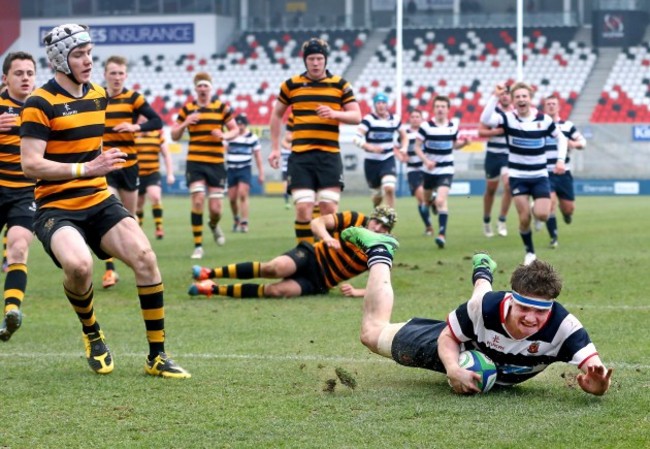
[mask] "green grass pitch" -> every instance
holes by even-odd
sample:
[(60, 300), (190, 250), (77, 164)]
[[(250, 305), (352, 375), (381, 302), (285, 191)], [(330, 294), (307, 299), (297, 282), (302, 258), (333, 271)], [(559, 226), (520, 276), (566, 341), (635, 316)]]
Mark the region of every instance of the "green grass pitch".
[[(650, 432), (650, 358), (648, 328), (650, 317), (646, 278), (650, 264), (649, 237), (650, 209), (647, 197), (579, 197), (574, 222), (568, 226), (559, 219), (560, 245), (550, 250), (546, 230), (534, 233), (538, 256), (553, 263), (563, 275), (564, 288), (559, 300), (583, 322), (606, 364), (614, 368), (613, 385), (607, 396), (597, 398), (583, 393), (575, 383), (576, 368), (557, 363), (532, 380), (513, 388), (470, 397), (455, 396), (441, 374), (402, 367), (371, 353), (358, 341), (362, 299), (345, 298), (336, 290), (325, 296), (277, 300), (190, 299), (186, 293), (190, 280), (192, 242), (188, 197), (165, 197), (165, 240), (153, 242), (164, 278), (168, 353), (194, 376), (186, 381), (151, 378), (142, 373), (147, 347), (132, 274), (118, 261), (121, 282), (111, 290), (101, 290), (102, 263), (95, 264), (96, 312), (114, 356), (115, 372), (104, 377), (90, 371), (84, 358), (80, 326), (62, 291), (62, 276), (35, 239), (31, 248), (23, 326), (9, 342), (0, 344), (0, 448), (476, 448), (647, 448)], [(486, 239), (481, 232), (481, 197), (451, 196), (447, 248), (439, 251), (431, 237), (425, 237), (413, 198), (398, 198), (396, 235), (400, 241), (392, 275), (396, 296), (393, 321), (403, 321), (415, 316), (443, 318), (471, 293), (471, 255), (478, 250), (488, 250), (498, 263), (494, 289), (507, 289), (511, 270), (524, 259), (514, 208), (508, 217), (509, 236)], [(293, 210), (285, 210), (281, 197), (252, 197), (249, 234), (231, 233), (232, 218), (225, 203), (223, 224), (228, 240), (224, 247), (217, 247), (207, 233), (203, 265), (217, 266), (246, 260), (267, 260), (293, 247)], [(341, 208), (370, 212), (370, 198), (343, 194)], [(148, 208), (144, 228), (153, 237), (152, 214)], [(354, 286), (364, 286), (366, 275), (353, 280)]]

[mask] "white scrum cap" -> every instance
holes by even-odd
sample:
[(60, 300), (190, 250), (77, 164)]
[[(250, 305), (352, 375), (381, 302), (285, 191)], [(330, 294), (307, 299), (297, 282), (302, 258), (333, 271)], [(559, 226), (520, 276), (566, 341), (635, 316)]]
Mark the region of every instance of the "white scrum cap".
[(54, 69), (64, 73), (70, 75), (71, 71), (68, 62), (69, 53), (75, 48), (92, 42), (88, 26), (76, 24), (64, 24), (54, 28), (44, 37), (43, 41), (45, 45), (48, 58)]

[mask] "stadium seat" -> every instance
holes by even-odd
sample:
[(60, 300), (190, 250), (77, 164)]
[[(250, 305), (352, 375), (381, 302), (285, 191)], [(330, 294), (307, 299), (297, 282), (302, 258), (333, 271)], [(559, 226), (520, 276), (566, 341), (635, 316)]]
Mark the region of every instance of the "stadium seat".
[(598, 123), (613, 123), (646, 122), (650, 121), (650, 44), (646, 42), (641, 45), (624, 49), (618, 57), (610, 72), (597, 105), (592, 113), (591, 121)]
[[(480, 114), (495, 85), (506, 80), (512, 81), (516, 74), (516, 56), (515, 29), (480, 28), (469, 30), (453, 29), (405, 29), (403, 33), (404, 59), (403, 115), (416, 105), (429, 113), (435, 95), (446, 95), (453, 99), (451, 111), (452, 116), (461, 111), (463, 122), (474, 123), (479, 121)], [(538, 89), (533, 102), (540, 103), (542, 98), (553, 93), (560, 97), (563, 113), (570, 114), (579, 93), (583, 87), (596, 59), (596, 52), (587, 46), (578, 44), (573, 41), (577, 29), (573, 27), (526, 28), (524, 40), (525, 79)], [(354, 86), (356, 91), (363, 92), (360, 99), (363, 114), (371, 110), (371, 97), (378, 91), (394, 90), (395, 32), (391, 31), (383, 43), (379, 47)]]

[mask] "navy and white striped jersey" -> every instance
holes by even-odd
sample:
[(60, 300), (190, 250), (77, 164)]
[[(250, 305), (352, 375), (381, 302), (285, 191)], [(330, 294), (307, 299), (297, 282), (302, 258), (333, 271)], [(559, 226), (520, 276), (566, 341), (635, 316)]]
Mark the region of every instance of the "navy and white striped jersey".
[(496, 99), (492, 96), (481, 116), (481, 122), (488, 126), (493, 127), (503, 125), (507, 140), (509, 153), (508, 160), (508, 172), (510, 177), (527, 179), (548, 177), (548, 172), (546, 168), (546, 139), (552, 137), (558, 140), (558, 153), (566, 157), (566, 139), (550, 116), (533, 110), (529, 117), (524, 118), (519, 116), (516, 111), (509, 111), (505, 112), (495, 108)]
[[(553, 172), (558, 157), (557, 144), (557, 140), (553, 138), (548, 138), (546, 144), (547, 168), (548, 172)], [(561, 120), (555, 123), (560, 129), (566, 138), (570, 140), (579, 140), (584, 139), (582, 135), (571, 121)], [(567, 150), (567, 153), (565, 163), (565, 168), (567, 172), (571, 170), (570, 157), (570, 150)]]
[(252, 157), (254, 151), (261, 151), (261, 147), (259, 139), (256, 135), (249, 131), (246, 135), (240, 135), (235, 139), (226, 142), (227, 148), (226, 159), (227, 167), (231, 169), (237, 169), (249, 167), (252, 165)]
[(423, 165), (422, 161), (415, 151), (415, 144), (418, 132), (418, 130), (413, 130), (409, 125), (405, 125), (403, 129), (404, 129), (407, 134), (409, 142), (408, 144), (407, 155), (408, 157), (406, 165), (406, 172), (408, 173), (421, 170)]
[(500, 135), (490, 137), (487, 141), (486, 148), (486, 152), (496, 154), (508, 154), (508, 148), (507, 139), (505, 133)]
[(425, 165), (421, 168), (424, 173), (435, 175), (443, 175), (454, 174), (454, 144), (457, 139), (458, 134), (459, 122), (458, 118), (452, 118), (445, 126), (437, 126), (433, 120), (426, 121), (421, 124), (417, 138), (418, 140), (422, 141), (422, 149), (427, 159), (434, 161), (436, 164), (433, 170), (428, 170)]
[(487, 292), (483, 298), (474, 298), (460, 306), (448, 316), (447, 321), (454, 336), (461, 344), (461, 350), (470, 349), (477, 349), (492, 359), (497, 367), (497, 385), (511, 385), (520, 383), (533, 377), (555, 362), (565, 362), (580, 367), (591, 357), (597, 354), (596, 348), (578, 319), (557, 302), (553, 304), (548, 320), (538, 332), (524, 339), (518, 340), (511, 337), (504, 325), (512, 300), (511, 291)]
[(284, 173), (288, 171), (288, 161), (290, 156), (292, 152), (290, 148), (287, 148), (281, 147), (281, 149), (280, 156), (281, 154), (280, 164), (281, 172)]
[[(280, 155), (281, 156), (280, 163), (281, 172), (283, 175), (287, 173), (288, 169), (288, 160), (292, 152), (291, 145), (290, 141), (288, 147), (281, 146), (281, 150)], [(286, 133), (293, 135), (294, 125), (294, 117), (292, 112), (289, 116), (287, 122), (285, 126)]]
[(365, 142), (382, 148), (382, 153), (376, 153), (366, 152), (364, 157), (368, 160), (384, 161), (394, 156), (394, 149), (401, 125), (401, 119), (399, 115), (395, 115), (389, 114), (388, 118), (384, 119), (379, 117), (373, 113), (370, 113), (365, 116), (359, 125), (359, 130), (365, 132)]

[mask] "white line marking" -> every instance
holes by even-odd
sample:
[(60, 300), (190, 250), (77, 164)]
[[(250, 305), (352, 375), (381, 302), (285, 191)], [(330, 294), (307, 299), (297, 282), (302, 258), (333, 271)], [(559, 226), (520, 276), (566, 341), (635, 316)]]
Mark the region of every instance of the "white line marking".
[[(390, 359), (384, 358), (380, 356), (364, 358), (339, 357), (312, 355), (273, 355), (251, 354), (216, 354), (204, 353), (198, 354), (186, 353), (179, 356), (185, 361), (193, 359), (216, 360), (265, 360), (273, 362), (284, 362), (289, 361), (300, 362), (304, 362), (355, 363), (369, 363), (371, 364), (396, 363)], [(0, 360), (5, 359), (35, 359), (59, 357), (60, 358), (76, 358), (83, 357), (83, 353), (21, 353), (0, 353)], [(609, 361), (606, 366), (613, 368), (625, 370), (650, 370), (650, 365), (644, 364), (635, 364), (624, 362), (613, 362)], [(143, 353), (120, 353), (114, 352), (117, 357), (142, 358), (146, 355)]]
[(636, 306), (628, 305), (604, 305), (582, 304), (562, 303), (562, 305), (570, 311), (573, 309), (592, 309), (615, 310), (650, 310), (650, 305), (634, 305)]

